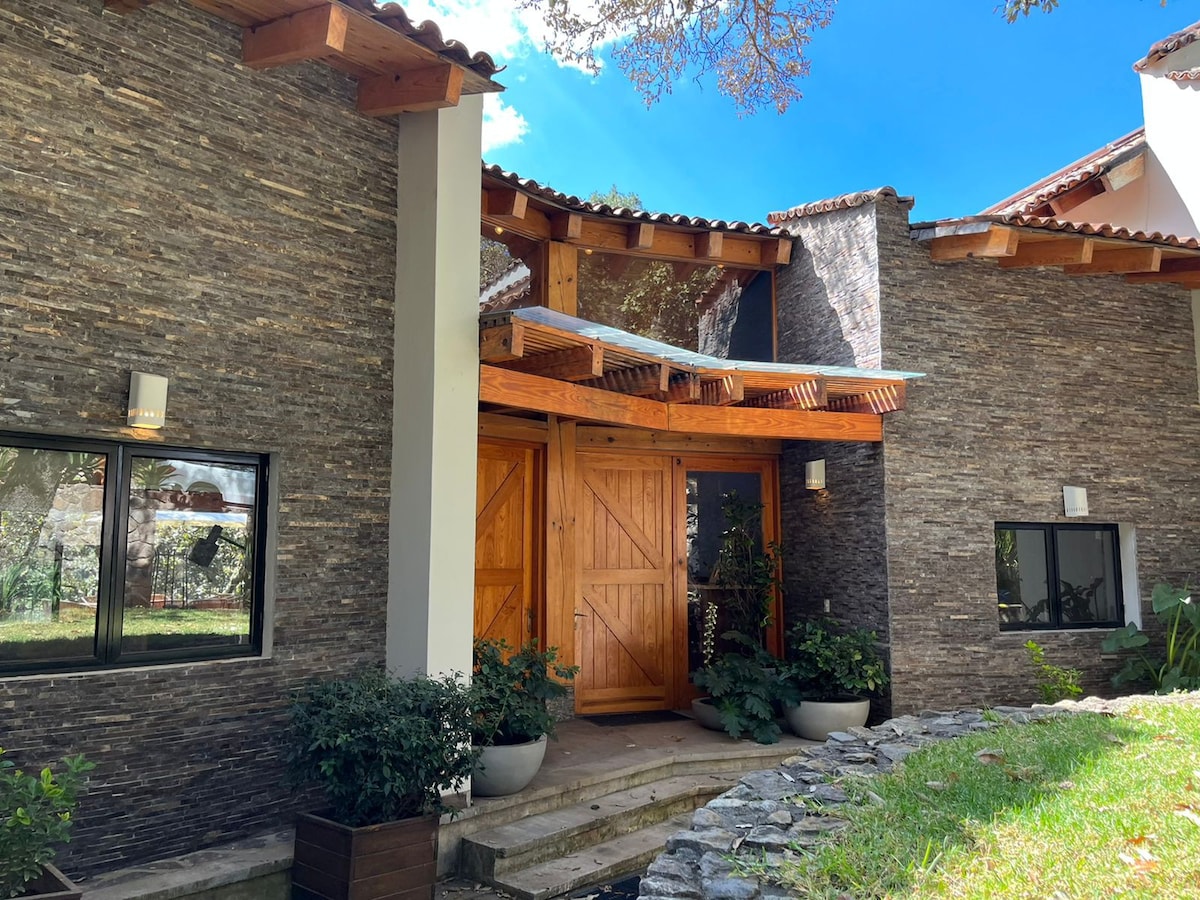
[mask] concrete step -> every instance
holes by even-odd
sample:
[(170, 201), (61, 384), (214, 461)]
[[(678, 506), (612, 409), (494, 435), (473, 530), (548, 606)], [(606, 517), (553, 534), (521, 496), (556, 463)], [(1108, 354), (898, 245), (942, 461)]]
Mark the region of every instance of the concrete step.
[(689, 811), (587, 848), (516, 871), (495, 876), (484, 880), (501, 891), (521, 900), (548, 900), (574, 890), (634, 873), (646, 867), (665, 847), (666, 842), (671, 835), (688, 827), (692, 815)]
[(670, 777), (617, 791), (473, 834), (462, 842), (461, 861), (463, 874), (484, 880), (531, 867), (541, 862), (560, 859), (577, 850), (602, 843), (612, 838), (662, 821), (680, 813), (689, 813), (732, 786), (736, 776), (726, 773), (699, 773)]

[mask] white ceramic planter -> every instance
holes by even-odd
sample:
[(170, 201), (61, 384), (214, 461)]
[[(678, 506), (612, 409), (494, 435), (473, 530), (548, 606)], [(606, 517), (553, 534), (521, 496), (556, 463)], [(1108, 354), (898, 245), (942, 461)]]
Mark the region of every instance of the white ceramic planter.
[(784, 706), (784, 716), (791, 730), (798, 736), (806, 739), (823, 741), (827, 739), (830, 732), (843, 731), (849, 727), (866, 725), (870, 709), (870, 701), (866, 699), (861, 700), (829, 702), (817, 701), (803, 701), (797, 706)]
[(548, 738), (544, 735), (535, 741), (522, 744), (484, 747), (472, 774), (472, 795), (486, 797), (503, 796), (515, 793), (525, 788), (538, 772), (545, 755)]
[(719, 713), (709, 697), (693, 699), (691, 704), (693, 713), (697, 722), (707, 729), (718, 731), (725, 731), (724, 727), (721, 721)]

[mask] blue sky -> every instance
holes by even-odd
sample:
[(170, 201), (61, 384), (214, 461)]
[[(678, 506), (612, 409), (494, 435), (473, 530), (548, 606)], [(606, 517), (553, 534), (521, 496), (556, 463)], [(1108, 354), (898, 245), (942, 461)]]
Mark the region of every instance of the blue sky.
[(511, 8), (515, 0), (428, 0), (458, 6), (413, 10), (439, 20), (447, 37), (462, 37), (472, 50), (488, 50), (509, 68), (498, 77), (507, 86), (502, 113), (490, 126), (492, 141), (521, 137), (485, 151), (486, 160), (568, 193), (585, 194), (614, 185), (639, 194), (649, 210), (764, 222), (767, 213), (799, 203), (886, 184), (917, 198), (912, 221), (970, 214), (1141, 125), (1140, 87), (1131, 65), (1154, 42), (1200, 18), (1200, 0), (1064, 0), (1060, 9), (1010, 25), (994, 10), (999, 0), (841, 0), (832, 25), (816, 34), (809, 48), (813, 74), (801, 84), (805, 97), (781, 117), (771, 109), (742, 119), (709, 78), (677, 85), (673, 94), (647, 109), (617, 69), (609, 65), (598, 79), (558, 64), (535, 48), (521, 21), (501, 25), (496, 9)]

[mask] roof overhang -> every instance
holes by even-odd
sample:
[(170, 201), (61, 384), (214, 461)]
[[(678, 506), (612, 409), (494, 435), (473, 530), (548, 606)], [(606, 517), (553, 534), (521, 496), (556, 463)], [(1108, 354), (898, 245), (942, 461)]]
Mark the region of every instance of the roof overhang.
[[(445, 41), (433, 23), (413, 24), (395, 3), (379, 9), (372, 0), (188, 0), (193, 5), (243, 28), (243, 62), (249, 68), (262, 69), (306, 61), (319, 61), (358, 79), (357, 109), (366, 116), (379, 117), (457, 106), (461, 95), (500, 91), (504, 88), (490, 78), (499, 70), (487, 54), (471, 54), (459, 42)], [(121, 14), (151, 6), (157, 0), (104, 0), (106, 7)]]
[(1023, 216), (978, 216), (913, 225), (911, 232), (913, 239), (928, 243), (933, 261), (952, 261), (973, 258), (993, 258), (1001, 268), (1059, 267), (1068, 275), (1099, 275), (1122, 274), (1130, 283), (1172, 283), (1193, 289), (1200, 289), (1200, 240), (1156, 233), (1133, 232), (1109, 225), (1074, 224), (1057, 220)]
[(539, 307), (484, 314), (480, 320), (480, 402), (503, 409), (551, 414), (582, 420), (665, 432), (799, 440), (882, 441), (882, 415), (905, 407), (907, 380), (922, 377), (920, 373), (726, 360), (689, 351)]

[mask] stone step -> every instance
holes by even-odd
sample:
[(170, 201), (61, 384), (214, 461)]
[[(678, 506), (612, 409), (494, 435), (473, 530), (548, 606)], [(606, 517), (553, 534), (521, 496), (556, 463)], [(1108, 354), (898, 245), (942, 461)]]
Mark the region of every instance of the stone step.
[(561, 858), (575, 851), (664, 820), (679, 813), (689, 813), (732, 786), (737, 778), (730, 774), (704, 773), (670, 777), (615, 792), (476, 833), (462, 841), (461, 862), (463, 874), (483, 880), (530, 867), (542, 862)]
[(662, 852), (669, 837), (677, 832), (688, 828), (692, 812), (683, 812), (665, 820), (581, 850), (516, 871), (485, 879), (492, 886), (520, 900), (548, 900), (574, 890), (607, 881), (643, 870)]

